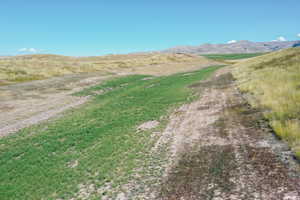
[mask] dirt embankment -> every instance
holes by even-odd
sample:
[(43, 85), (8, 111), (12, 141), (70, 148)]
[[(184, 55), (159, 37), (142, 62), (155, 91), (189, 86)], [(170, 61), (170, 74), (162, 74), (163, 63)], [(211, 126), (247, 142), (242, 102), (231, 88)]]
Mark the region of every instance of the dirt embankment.
[(160, 167), (151, 166), (146, 170), (157, 168), (157, 172), (162, 171), (155, 181), (149, 174), (149, 182), (146, 187), (144, 181), (144, 189), (137, 193), (141, 188), (138, 183), (133, 184), (127, 192), (122, 194), (122, 199), (142, 199), (179, 200), (196, 200), (201, 199), (226, 200), (254, 199), (261, 200), (296, 200), (300, 199), (300, 174), (299, 163), (293, 159), (293, 155), (287, 145), (275, 137), (262, 116), (260, 111), (252, 109), (236, 88), (231, 73), (226, 68), (221, 70), (210, 80), (202, 83), (191, 85), (195, 89), (201, 91), (201, 98), (193, 103), (183, 106), (172, 115), (169, 124), (158, 141), (155, 149), (167, 149), (166, 164)]

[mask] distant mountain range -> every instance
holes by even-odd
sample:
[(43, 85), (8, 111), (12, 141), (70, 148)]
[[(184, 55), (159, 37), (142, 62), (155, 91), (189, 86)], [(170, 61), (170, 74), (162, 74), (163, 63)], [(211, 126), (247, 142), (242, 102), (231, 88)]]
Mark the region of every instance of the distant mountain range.
[(163, 52), (174, 53), (180, 53), (201, 54), (218, 54), (241, 53), (249, 53), (270, 52), (287, 48), (296, 47), (300, 46), (300, 41), (283, 41), (261, 42), (253, 42), (245, 40), (241, 40), (243, 41), (238, 41), (233, 43), (227, 44), (205, 44), (197, 46), (179, 46), (168, 49), (163, 51)]

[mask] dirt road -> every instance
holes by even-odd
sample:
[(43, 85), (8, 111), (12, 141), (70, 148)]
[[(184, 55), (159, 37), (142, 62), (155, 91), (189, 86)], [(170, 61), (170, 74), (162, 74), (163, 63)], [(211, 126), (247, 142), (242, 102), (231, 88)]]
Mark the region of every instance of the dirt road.
[[(262, 113), (250, 107), (247, 102), (235, 87), (233, 79), (227, 68), (217, 72), (215, 76), (208, 81), (190, 86), (201, 92), (201, 98), (197, 101), (181, 107), (171, 117), (170, 123), (162, 134), (156, 145), (155, 149), (168, 150), (165, 157), (167, 161), (160, 168), (156, 166), (158, 162), (148, 167), (149, 175), (144, 177), (148, 181), (136, 182), (121, 191), (128, 191), (121, 194), (119, 199), (148, 199), (171, 200), (238, 200), (242, 199), (273, 200), (300, 200), (300, 172), (299, 165), (286, 144), (276, 138), (262, 117)], [(152, 169), (156, 168), (157, 175), (155, 182), (151, 174), (155, 174)]]

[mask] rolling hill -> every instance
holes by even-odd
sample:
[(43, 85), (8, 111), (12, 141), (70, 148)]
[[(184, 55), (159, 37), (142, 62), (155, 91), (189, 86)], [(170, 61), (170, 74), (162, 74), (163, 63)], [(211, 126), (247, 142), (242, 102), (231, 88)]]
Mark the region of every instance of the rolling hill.
[(196, 68), (202, 66), (206, 66), (215, 64), (217, 63), (204, 57), (186, 54), (166, 53), (141, 53), (137, 54), (115, 55), (84, 57), (73, 57), (57, 55), (47, 55), (43, 54), (16, 56), (7, 57), (0, 60), (0, 85), (6, 85), (20, 82), (24, 82), (34, 80), (38, 80), (70, 74), (79, 73), (103, 72), (105, 74), (136, 73), (149, 74), (153, 75), (162, 74), (166, 74), (183, 71)]

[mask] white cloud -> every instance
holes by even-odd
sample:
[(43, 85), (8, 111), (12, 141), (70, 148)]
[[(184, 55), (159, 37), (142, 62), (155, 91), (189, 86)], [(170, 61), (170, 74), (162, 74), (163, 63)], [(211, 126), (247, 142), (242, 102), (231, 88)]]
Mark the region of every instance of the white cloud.
[(235, 40), (231, 40), (226, 43), (231, 44), (238, 42)]
[(18, 52), (25, 53), (36, 53), (40, 51), (34, 48), (22, 48), (18, 50)]
[(298, 32), (297, 37), (300, 37), (300, 33), (299, 34)]
[(285, 37), (281, 36), (279, 37), (275, 40), (271, 40), (274, 41), (281, 41), (279, 42), (287, 41), (287, 39)]

